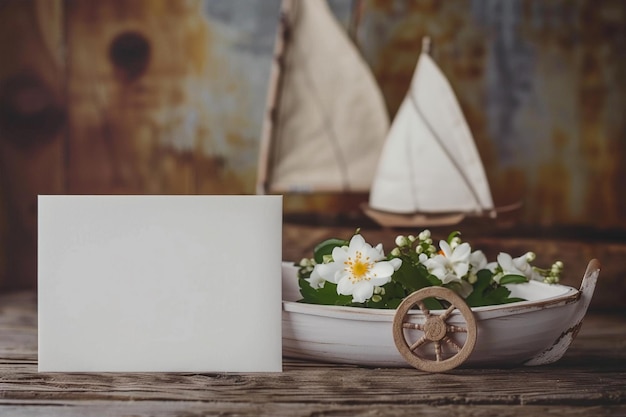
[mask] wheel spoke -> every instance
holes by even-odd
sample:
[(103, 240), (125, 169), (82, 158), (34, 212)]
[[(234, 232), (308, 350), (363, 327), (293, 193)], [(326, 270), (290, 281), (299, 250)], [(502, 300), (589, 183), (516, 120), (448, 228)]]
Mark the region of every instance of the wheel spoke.
[(442, 360), (442, 353), (441, 344), (439, 341), (435, 341), (435, 349), (436, 361), (439, 362)]
[(441, 319), (445, 321), (449, 316), (456, 308), (456, 306), (452, 305), (440, 316), (441, 318)]
[(427, 342), (428, 340), (424, 334), (423, 336), (414, 343), (408, 348), (412, 351), (414, 351), (415, 350)]
[(421, 300), (416, 303), (422, 312), (425, 316), (430, 317), (430, 313), (429, 309), (425, 306), (422, 300)]
[(419, 323), (403, 322), (402, 325), (403, 328), (408, 329), (419, 330), (424, 331), (423, 324)]
[(442, 339), (445, 343), (446, 343), (454, 348), (458, 351), (461, 351), (462, 347), (460, 346), (450, 338), (447, 336)]
[(421, 330), (423, 331), (423, 324), (419, 323), (403, 322), (402, 327), (406, 329)]
[(450, 333), (467, 333), (467, 328), (459, 326), (453, 325), (447, 325), (447, 332)]

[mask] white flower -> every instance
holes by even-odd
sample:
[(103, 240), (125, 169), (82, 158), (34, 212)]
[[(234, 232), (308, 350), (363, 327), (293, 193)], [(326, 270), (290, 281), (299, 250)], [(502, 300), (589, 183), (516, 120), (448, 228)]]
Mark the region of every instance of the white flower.
[(488, 263), (485, 254), (480, 250), (476, 250), (470, 254), (469, 260), (471, 267), (472, 272), (476, 273), (481, 270), (486, 269), (493, 273), (498, 264), (495, 262)]
[(502, 276), (509, 275), (519, 275), (524, 276), (528, 279), (542, 280), (543, 279), (537, 271), (535, 271), (529, 263), (526, 255), (521, 256), (513, 259), (509, 254), (501, 252), (497, 258), (498, 263), (502, 269), (502, 274), (497, 274), (494, 278), (498, 283)]
[(460, 281), (462, 277), (467, 274), (470, 265), (469, 261), (471, 249), (469, 243), (461, 243), (453, 249), (447, 242), (442, 240), (440, 243), (441, 250), (439, 254), (422, 262), (431, 274), (435, 275), (439, 279), (445, 284), (456, 281)]
[(305, 278), (305, 281), (308, 281), (311, 287), (315, 289), (323, 288), (325, 281), (326, 280), (319, 275), (317, 264), (316, 266), (311, 273), (309, 277), (310, 278)]
[(337, 293), (344, 295), (352, 295), (352, 302), (362, 303), (373, 296), (374, 287), (383, 285), (391, 281), (391, 276), (400, 266), (402, 262), (399, 258), (395, 258), (390, 261), (385, 261), (381, 244), (374, 248), (366, 242), (360, 234), (353, 236), (348, 246), (334, 248), (332, 254), (333, 262), (325, 264), (316, 265), (316, 270), (320, 277), (327, 281), (337, 284)]

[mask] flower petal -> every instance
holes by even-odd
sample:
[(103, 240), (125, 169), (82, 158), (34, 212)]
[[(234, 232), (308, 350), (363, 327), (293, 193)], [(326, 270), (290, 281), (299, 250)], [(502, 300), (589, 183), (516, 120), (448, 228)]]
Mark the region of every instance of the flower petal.
[(389, 261), (396, 272), (399, 268), (400, 268), (402, 264), (402, 260), (399, 258), (394, 258)]
[(362, 303), (366, 301), (371, 298), (373, 294), (374, 286), (370, 282), (362, 281), (355, 285), (352, 293), (353, 297), (352, 302)]
[(312, 288), (317, 289), (322, 288), (323, 286), (326, 281), (323, 277), (322, 278), (318, 272), (317, 264), (316, 266), (311, 273), (309, 277), (309, 278), (304, 279), (309, 283)]
[(467, 273), (469, 269), (469, 262), (455, 262), (452, 267), (455, 273), (459, 279), (467, 274)]
[(335, 278), (337, 272), (342, 265), (342, 264), (335, 262), (327, 264), (318, 264), (314, 267), (314, 271), (315, 271), (324, 279), (331, 282), (336, 283)]
[(469, 262), (469, 257), (471, 252), (471, 248), (469, 244), (465, 242), (466, 243), (462, 243), (456, 247), (455, 247), (451, 256), (453, 262), (461, 261), (464, 262)]
[(440, 240), (439, 245), (441, 250), (446, 257), (449, 258), (452, 256), (452, 250), (448, 243), (446, 241), (442, 240)]
[(351, 253), (353, 253), (353, 251), (360, 250), (366, 245), (369, 246), (365, 241), (363, 237), (359, 234), (355, 234), (351, 239), (349, 245), (349, 249), (347, 250)]
[(370, 269), (370, 276), (385, 277), (389, 277), (395, 272), (394, 268), (390, 262), (386, 261), (382, 261), (380, 262), (374, 263)]
[(345, 277), (338, 281), (337, 286), (337, 293), (341, 295), (352, 295), (355, 286), (352, 282), (348, 277)]

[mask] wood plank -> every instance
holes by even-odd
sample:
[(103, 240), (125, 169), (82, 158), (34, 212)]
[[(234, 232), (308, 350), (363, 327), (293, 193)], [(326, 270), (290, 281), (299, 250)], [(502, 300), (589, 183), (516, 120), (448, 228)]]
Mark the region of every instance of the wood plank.
[(66, 132), (65, 81), (62, 42), (62, 0), (6, 0), (0, 6), (0, 54), (2, 61), (0, 68), (0, 201), (2, 205), (0, 209), (0, 289), (34, 288), (36, 284), (37, 194), (53, 194), (62, 192), (64, 184), (64, 137)]
[(539, 405), (562, 404), (585, 406), (626, 404), (625, 379), (624, 368), (613, 361), (601, 363), (593, 368), (586, 366), (571, 366), (571, 362), (566, 361), (559, 366), (538, 368), (490, 369), (461, 369), (448, 374), (426, 374), (410, 369), (373, 369), (341, 366), (313, 367), (288, 361), (282, 374), (253, 374), (107, 373), (76, 374), (58, 373), (37, 373), (34, 364), (2, 364), (1, 383), (3, 399), (27, 401), (91, 401), (96, 400), (119, 401), (216, 401), (239, 402), (244, 394), (248, 402), (260, 402), (269, 397), (278, 403), (323, 402), (329, 404), (374, 404), (378, 403), (415, 404)]
[[(188, 401), (246, 407), (270, 402), (284, 407), (281, 412), (286, 412), (299, 405), (308, 407), (312, 404), (350, 412), (395, 405), (402, 409), (418, 405), (533, 406), (565, 405), (569, 407), (590, 407), (594, 410), (623, 410), (626, 400), (626, 314), (594, 314), (587, 317), (578, 337), (563, 359), (551, 366), (502, 368), (460, 369), (444, 374), (428, 374), (409, 368), (398, 369), (374, 368), (308, 362), (286, 359), (283, 373), (253, 374), (201, 373), (38, 373), (36, 366), (36, 299), (32, 293), (0, 295), (0, 405), (21, 404), (37, 407), (57, 403), (79, 406), (96, 402), (183, 402)], [(246, 404), (241, 403), (245, 395)]]
[(88, 415), (96, 415), (101, 417), (126, 416), (143, 416), (160, 417), (171, 416), (238, 415), (287, 417), (312, 416), (387, 416), (408, 417), (423, 416), (427, 417), (442, 416), (473, 417), (490, 416), (525, 416), (532, 417), (548, 415), (553, 416), (563, 416), (604, 417), (626, 415), (626, 405), (590, 407), (564, 406), (555, 407), (530, 405), (521, 407), (516, 407), (497, 405), (484, 405), (478, 406), (427, 404), (356, 404), (352, 405), (315, 403), (274, 403), (269, 400), (261, 403), (237, 402), (205, 402), (185, 401), (171, 402), (153, 401), (131, 402), (91, 401), (30, 403), (26, 402), (5, 402), (0, 399), (0, 414), (15, 417), (82, 417)]

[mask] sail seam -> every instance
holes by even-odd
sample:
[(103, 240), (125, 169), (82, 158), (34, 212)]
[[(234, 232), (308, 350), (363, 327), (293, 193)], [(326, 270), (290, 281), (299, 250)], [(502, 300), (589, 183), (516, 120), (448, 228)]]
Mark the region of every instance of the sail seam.
[[(410, 172), (410, 176), (409, 176), (411, 184), (410, 185), (411, 199), (412, 197), (413, 207), (417, 208), (419, 207), (418, 200), (418, 194), (417, 190), (416, 179), (415, 179), (417, 174), (415, 170), (415, 164), (413, 158), (408, 158), (408, 168)], [(414, 155), (411, 151), (413, 141), (409, 140), (405, 140), (407, 148), (406, 151), (406, 155)]]

